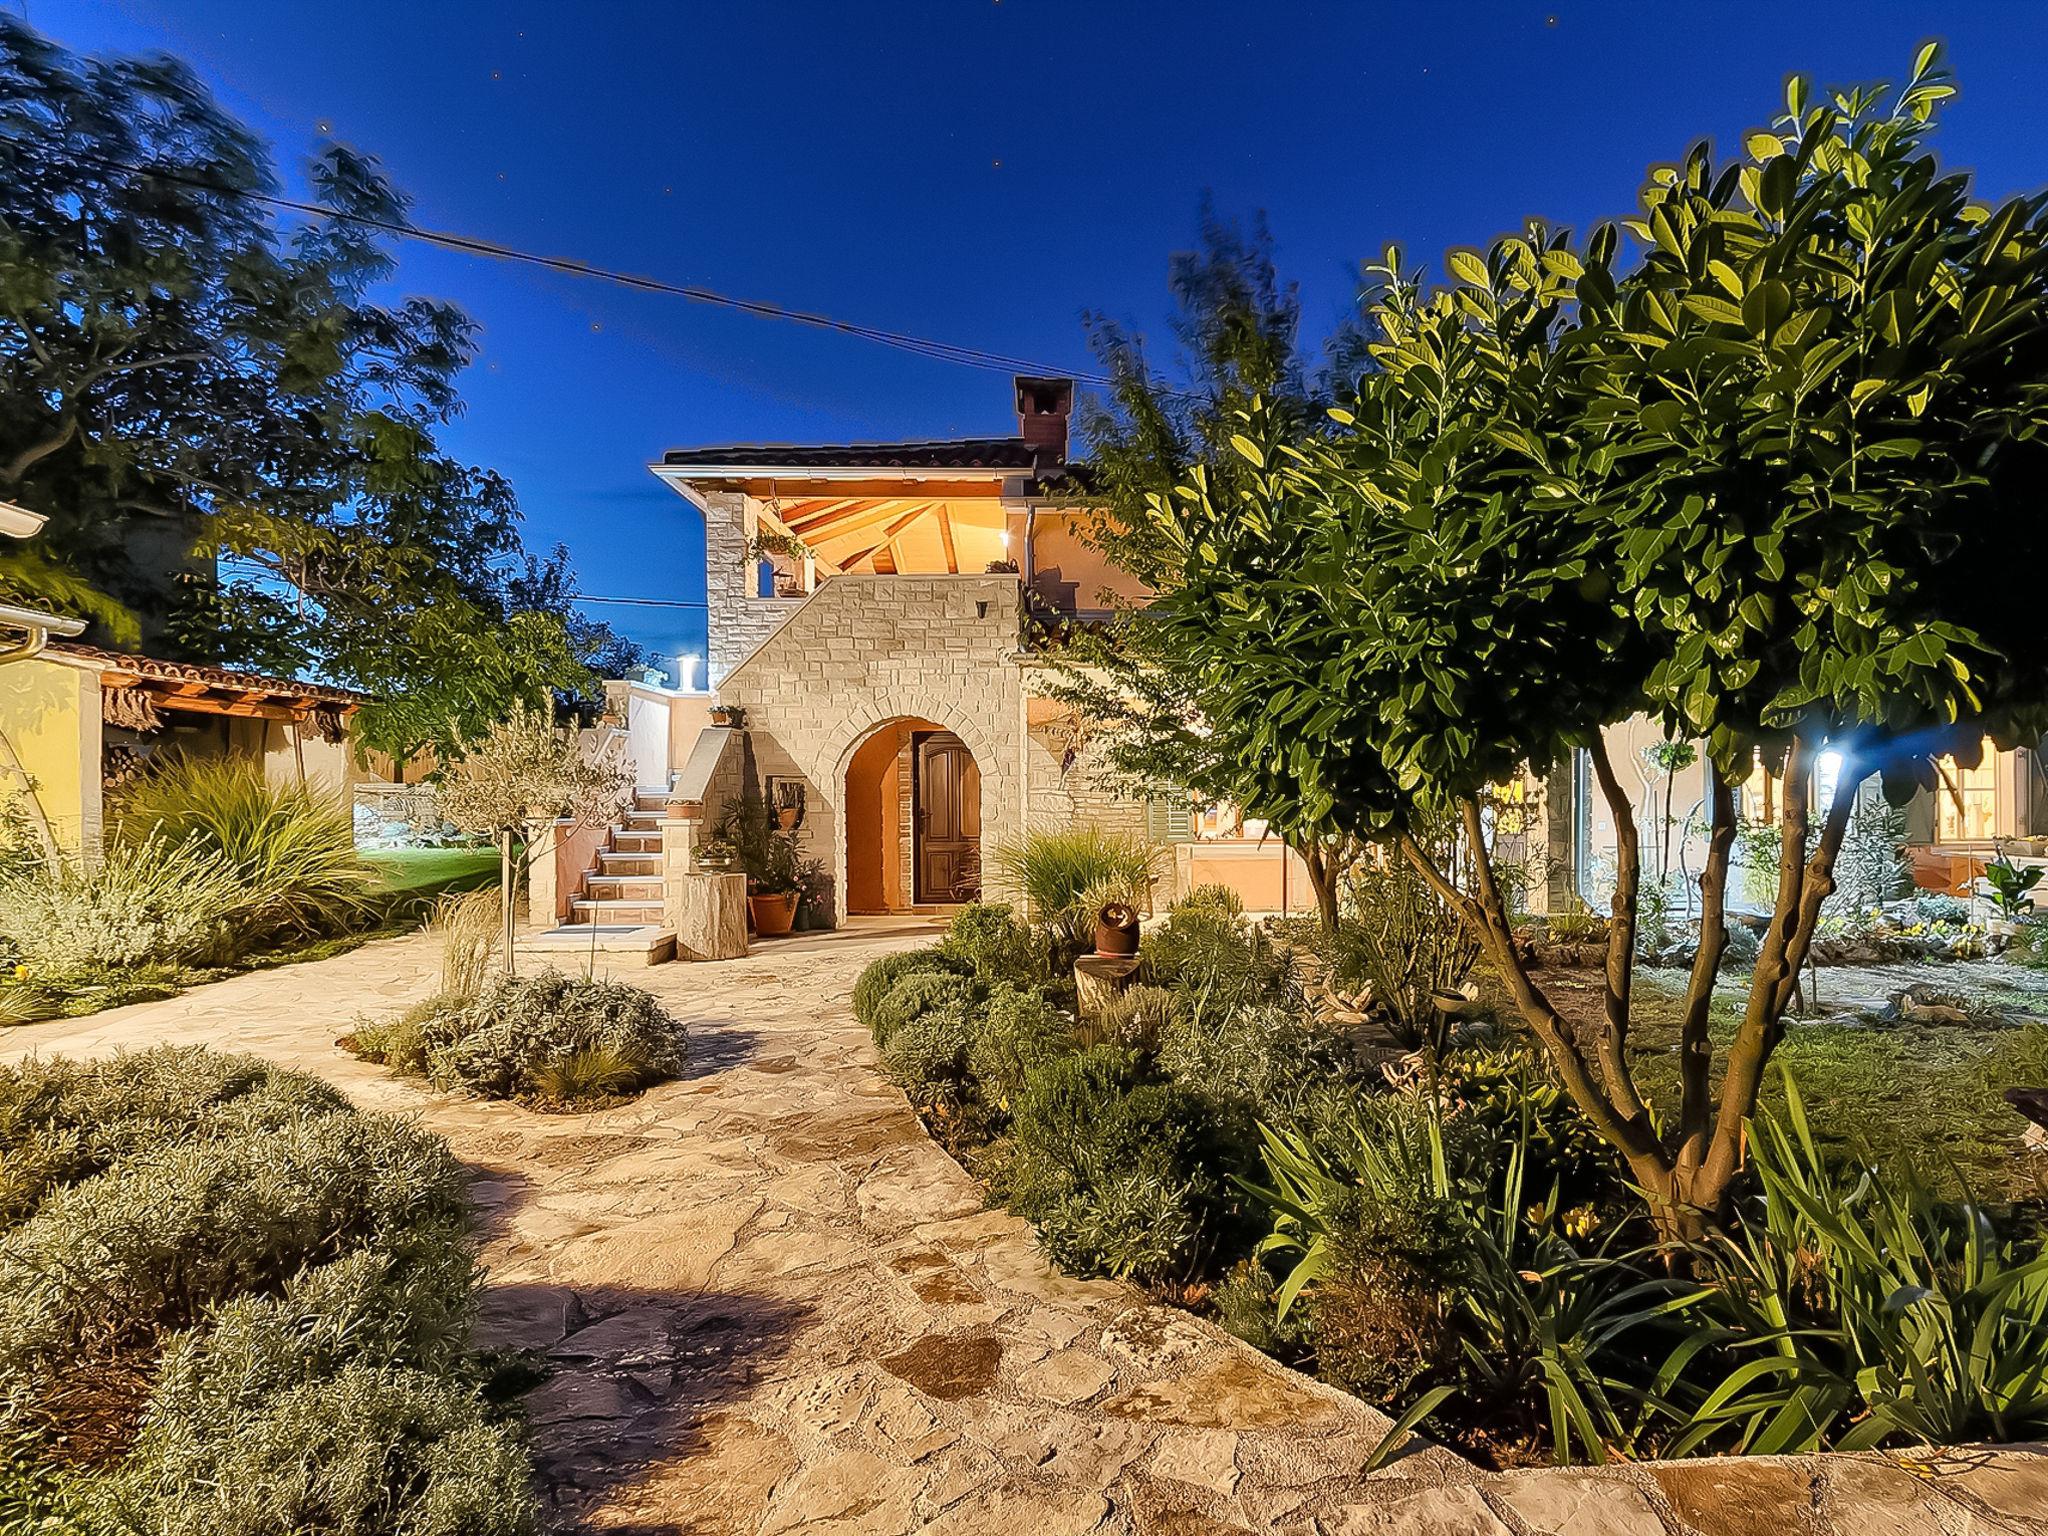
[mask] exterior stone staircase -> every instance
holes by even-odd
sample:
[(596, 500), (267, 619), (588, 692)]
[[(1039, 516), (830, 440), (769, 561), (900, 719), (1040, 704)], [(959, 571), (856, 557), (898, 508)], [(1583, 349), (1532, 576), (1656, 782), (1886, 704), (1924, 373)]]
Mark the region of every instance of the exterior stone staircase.
[(596, 925), (602, 927), (660, 927), (663, 919), (663, 834), (660, 828), (667, 791), (643, 788), (636, 790), (633, 808), (610, 831), (609, 846), (597, 852), (598, 865), (584, 872), (580, 893), (572, 900), (572, 916), (565, 927)]
[(524, 956), (549, 963), (573, 963), (576, 956), (599, 955), (609, 964), (647, 965), (671, 958), (675, 950), (674, 934), (665, 926), (662, 823), (668, 790), (642, 786), (635, 791), (632, 807), (604, 833), (595, 854), (596, 863), (583, 871), (563, 922), (542, 931), (529, 931), (519, 939), (518, 950)]

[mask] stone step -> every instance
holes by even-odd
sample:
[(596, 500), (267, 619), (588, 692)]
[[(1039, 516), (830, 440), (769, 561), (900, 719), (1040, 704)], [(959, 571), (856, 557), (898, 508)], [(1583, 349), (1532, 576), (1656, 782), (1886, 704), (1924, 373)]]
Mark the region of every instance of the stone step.
[(573, 920), (577, 924), (597, 923), (603, 925), (658, 925), (663, 915), (663, 903), (659, 900), (595, 899), (578, 896), (572, 903)]
[(652, 925), (627, 923), (614, 925), (567, 925), (540, 932), (529, 932), (520, 936), (515, 948), (520, 956), (567, 969), (594, 956), (607, 966), (632, 967), (662, 963), (674, 958), (674, 933)]
[(616, 830), (612, 838), (614, 852), (622, 853), (659, 854), (663, 846), (663, 835), (658, 831)]
[(663, 895), (663, 881), (659, 874), (647, 875), (589, 872), (584, 878), (585, 894), (590, 898), (660, 901)]
[(640, 852), (606, 850), (598, 852), (599, 872), (606, 875), (637, 875), (660, 876), (662, 866), (660, 851)]
[(657, 829), (664, 816), (663, 809), (631, 809), (624, 813), (623, 824), (630, 828), (645, 830)]
[(645, 811), (664, 811), (669, 797), (667, 789), (641, 786), (634, 791), (634, 809)]

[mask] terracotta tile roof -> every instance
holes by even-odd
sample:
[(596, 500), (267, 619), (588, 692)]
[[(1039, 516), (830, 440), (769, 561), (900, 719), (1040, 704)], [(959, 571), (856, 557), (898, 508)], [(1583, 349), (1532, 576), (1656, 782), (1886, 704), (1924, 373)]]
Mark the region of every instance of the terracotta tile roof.
[(204, 684), (210, 687), (349, 705), (368, 703), (372, 696), (353, 690), (207, 665), (169, 661), (68, 642), (51, 642), (46, 648), (46, 654), (73, 658), (98, 666), (101, 670), (140, 678)]
[(811, 469), (958, 469), (1031, 471), (1037, 467), (1041, 450), (1019, 438), (969, 438), (963, 439), (829, 445), (803, 445), (779, 443), (729, 445), (671, 450), (664, 454), (662, 464), (667, 467)]

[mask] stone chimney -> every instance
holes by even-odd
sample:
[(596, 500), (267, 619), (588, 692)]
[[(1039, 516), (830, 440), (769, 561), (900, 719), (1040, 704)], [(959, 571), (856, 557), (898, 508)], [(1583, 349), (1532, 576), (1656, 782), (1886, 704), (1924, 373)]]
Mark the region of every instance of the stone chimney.
[(1072, 378), (1019, 376), (1015, 379), (1017, 411), (1020, 437), (1037, 451), (1037, 472), (1044, 474), (1063, 466), (1066, 461), (1074, 387)]

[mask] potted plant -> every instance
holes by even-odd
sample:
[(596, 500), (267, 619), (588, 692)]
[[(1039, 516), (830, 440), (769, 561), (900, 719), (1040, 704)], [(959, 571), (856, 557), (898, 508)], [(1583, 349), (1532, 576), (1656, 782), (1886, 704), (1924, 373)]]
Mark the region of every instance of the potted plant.
[(799, 858), (794, 834), (779, 829), (762, 795), (751, 789), (736, 800), (729, 801), (721, 813), (711, 839), (711, 845), (727, 851), (731, 860), (747, 877), (749, 914), (757, 935), (777, 938), (791, 932), (797, 903)]
[(797, 931), (809, 931), (813, 929), (827, 929), (831, 926), (829, 911), (833, 880), (823, 861), (813, 858), (799, 861), (796, 872), (797, 902), (794, 926)]
[(744, 710), (741, 706), (725, 704), (713, 705), (709, 712), (711, 724), (715, 727), (739, 728), (744, 722)]
[(2006, 852), (2002, 851), (1987, 865), (1984, 873), (1999, 915), (1987, 926), (1990, 935), (2009, 939), (2016, 933), (2019, 920), (2033, 909), (2032, 889), (2041, 881), (2044, 871), (2041, 865), (2018, 866)]

